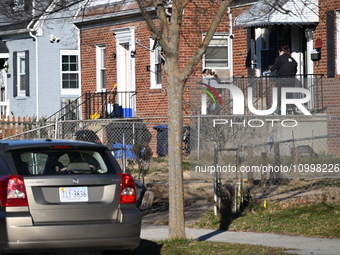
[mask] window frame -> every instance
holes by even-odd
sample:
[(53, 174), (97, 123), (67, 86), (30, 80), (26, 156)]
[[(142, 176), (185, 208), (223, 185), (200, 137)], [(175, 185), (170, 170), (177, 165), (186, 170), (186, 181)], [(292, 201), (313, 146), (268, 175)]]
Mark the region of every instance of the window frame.
[[(60, 53), (60, 82), (61, 94), (64, 95), (72, 95), (77, 94), (77, 96), (80, 92), (80, 66), (80, 60), (79, 51), (77, 50), (61, 50)], [(63, 85), (64, 82), (63, 77), (64, 74), (77, 74), (77, 88), (64, 88)], [(74, 70), (68, 70), (64, 71), (63, 68), (63, 63), (64, 65), (63, 58), (64, 56), (68, 56), (68, 57), (72, 56), (76, 56), (77, 60), (76, 64), (77, 66), (77, 70), (73, 71)], [(69, 66), (71, 63), (72, 62), (68, 62)]]
[[(162, 61), (161, 57), (162, 49), (160, 45), (152, 38), (150, 38), (150, 71), (150, 88), (153, 89), (158, 89), (162, 88)], [(157, 72), (157, 70), (159, 67), (161, 71)]]
[[(26, 55), (24, 51), (19, 51), (21, 52), (17, 52), (17, 80), (18, 96), (21, 97), (25, 97), (26, 95), (27, 84), (26, 83), (26, 77), (25, 79), (28, 70), (26, 70)], [(22, 67), (25, 70), (23, 71), (22, 72)]]
[(105, 92), (106, 90), (106, 78), (107, 80), (106, 71), (106, 45), (104, 44), (99, 44), (97, 45), (96, 46), (96, 76), (97, 92)]
[[(227, 64), (226, 66), (219, 66), (207, 65), (207, 58), (206, 54), (204, 54), (203, 59), (203, 64), (202, 62), (203, 68), (204, 69), (214, 69), (212, 70), (221, 69), (230, 69), (231, 62), (230, 59), (230, 51), (229, 53), (230, 47), (230, 39), (229, 34), (215, 34), (211, 40), (208, 46), (207, 50), (208, 52), (209, 47), (226, 47), (227, 57), (228, 58), (223, 60), (226, 60)], [(218, 41), (217, 40), (227, 42), (224, 44), (213, 44), (214, 41)], [(203, 40), (205, 36), (206, 35), (203, 35)]]

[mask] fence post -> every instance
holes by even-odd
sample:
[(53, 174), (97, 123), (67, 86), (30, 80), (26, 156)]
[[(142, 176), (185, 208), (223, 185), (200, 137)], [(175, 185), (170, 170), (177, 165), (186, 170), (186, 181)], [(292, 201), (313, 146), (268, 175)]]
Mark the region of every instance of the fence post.
[[(247, 159), (247, 164), (250, 168), (253, 164), (253, 148), (247, 148), (247, 156), (246, 161)], [(249, 184), (254, 184), (254, 178), (252, 170), (251, 172), (250, 170), (247, 174), (247, 180)]]
[[(262, 152), (261, 155), (261, 165), (263, 166), (267, 166), (268, 163), (267, 158), (267, 154), (266, 152)], [(262, 171), (264, 170), (262, 168), (261, 170), (261, 184), (265, 184), (267, 179), (267, 173)]]
[(198, 116), (197, 125), (197, 160), (201, 159), (200, 158), (200, 128), (201, 120), (201, 116)]
[(122, 139), (122, 163), (123, 173), (126, 173), (126, 150), (125, 137), (125, 133), (123, 133), (122, 136), (123, 136)]
[[(296, 167), (298, 166), (298, 154), (297, 149), (294, 145), (291, 149), (292, 160), (292, 164)], [(299, 174), (297, 170), (296, 173), (294, 175), (294, 179), (298, 179), (298, 176)]]
[[(280, 144), (278, 143), (274, 143), (274, 165), (279, 167), (281, 165), (280, 150)], [(280, 176), (280, 172), (276, 172), (272, 175), (274, 183), (277, 183), (278, 179), (280, 179), (281, 175)]]
[(15, 116), (12, 116), (12, 122), (10, 124), (11, 129), (10, 134), (11, 136), (16, 134), (16, 121)]
[(58, 121), (56, 117), (55, 121), (55, 125), (54, 138), (57, 139), (58, 137)]
[(218, 209), (220, 208), (220, 201), (218, 193), (218, 185), (219, 181), (217, 168), (218, 164), (218, 148), (216, 143), (214, 143), (214, 165), (215, 169), (214, 178), (214, 214), (216, 217), (218, 213)]

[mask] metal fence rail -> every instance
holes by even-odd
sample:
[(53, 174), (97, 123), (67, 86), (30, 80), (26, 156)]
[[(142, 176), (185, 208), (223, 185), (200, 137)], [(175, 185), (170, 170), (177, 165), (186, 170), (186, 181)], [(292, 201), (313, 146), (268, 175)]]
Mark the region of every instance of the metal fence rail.
[[(323, 115), (305, 116), (268, 116), (264, 117), (252, 116), (218, 116), (188, 116), (184, 118), (182, 151), (185, 160), (189, 160), (191, 167), (190, 174), (193, 179), (215, 180), (216, 192), (226, 185), (232, 185), (235, 190), (235, 211), (239, 206), (245, 193), (249, 191), (253, 198), (263, 200), (284, 201), (306, 199), (312, 201), (323, 201), (328, 198), (339, 202), (340, 194), (340, 150), (340, 117), (332, 117)], [(102, 119), (78, 121), (61, 121), (40, 123), (21, 133), (4, 139), (44, 138), (75, 139), (77, 130), (89, 130), (96, 135), (98, 139), (110, 149), (122, 164), (128, 165), (128, 160), (137, 158), (133, 151), (133, 147), (139, 145), (149, 145), (154, 157), (168, 157), (168, 118), (146, 118), (142, 119), (132, 118), (130, 119)], [(278, 171), (268, 171), (273, 169)]]
[(310, 117), (306, 116), (293, 117), (269, 116), (264, 117), (252, 116), (239, 117), (217, 115), (219, 116), (202, 116), (193, 118), (191, 130), (191, 178), (212, 179), (215, 184), (215, 201), (218, 205), (224, 192), (230, 193), (227, 187), (233, 187), (234, 201), (234, 211), (239, 209), (246, 193), (254, 199), (277, 201), (299, 200), (312, 201), (334, 200), (340, 202), (339, 196), (340, 192), (340, 155), (338, 149), (340, 145), (340, 117), (328, 117), (323, 115)]

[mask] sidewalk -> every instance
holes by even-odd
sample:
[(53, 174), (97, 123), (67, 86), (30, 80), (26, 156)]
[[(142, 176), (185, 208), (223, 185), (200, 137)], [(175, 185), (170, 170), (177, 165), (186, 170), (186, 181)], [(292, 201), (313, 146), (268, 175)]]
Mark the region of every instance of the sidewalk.
[[(286, 252), (289, 253), (305, 255), (309, 254), (318, 255), (340, 255), (340, 239), (314, 238), (296, 236), (282, 235), (267, 233), (234, 232), (230, 231), (223, 231), (207, 229), (192, 229), (186, 228), (186, 237), (189, 239), (195, 239), (203, 241), (223, 242), (247, 244), (267, 246), (270, 247), (278, 247), (292, 250)], [(142, 224), (141, 238), (144, 239), (157, 241), (158, 240), (164, 240), (168, 238), (168, 226)]]

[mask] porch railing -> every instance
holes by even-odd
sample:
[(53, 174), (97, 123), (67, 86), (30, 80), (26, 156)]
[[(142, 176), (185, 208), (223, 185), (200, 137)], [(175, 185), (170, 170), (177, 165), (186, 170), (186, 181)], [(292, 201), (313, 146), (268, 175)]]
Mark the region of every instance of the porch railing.
[(135, 101), (136, 91), (126, 91), (122, 92), (101, 92), (95, 93), (85, 92), (85, 102), (84, 111), (83, 115), (85, 119), (108, 118), (127, 118), (134, 117), (135, 105)]
[(103, 92), (93, 93), (87, 92), (75, 99), (69, 99), (62, 102), (62, 108), (47, 118), (47, 121), (62, 120), (79, 120), (82, 113), (83, 119), (113, 118), (126, 118), (133, 117), (135, 108), (135, 102), (134, 98), (137, 92), (133, 91), (134, 92)]
[[(304, 106), (312, 113), (317, 113), (325, 111), (323, 93), (323, 86), (322, 82), (323, 74), (308, 74), (306, 75), (298, 75), (292, 78), (282, 78), (269, 76), (257, 77), (246, 77), (234, 78), (232, 84), (240, 88), (243, 92), (246, 97), (247, 93), (247, 88), (252, 86), (253, 90), (253, 105), (258, 109), (268, 109), (271, 107), (273, 98), (272, 89), (277, 86), (278, 90), (278, 102), (281, 102), (281, 97), (280, 88), (285, 87), (295, 87), (304, 88), (308, 90), (311, 94), (311, 100)], [(302, 95), (298, 93), (294, 93), (288, 96), (291, 98), (298, 98), (302, 96)], [(232, 100), (231, 97), (229, 104)]]

